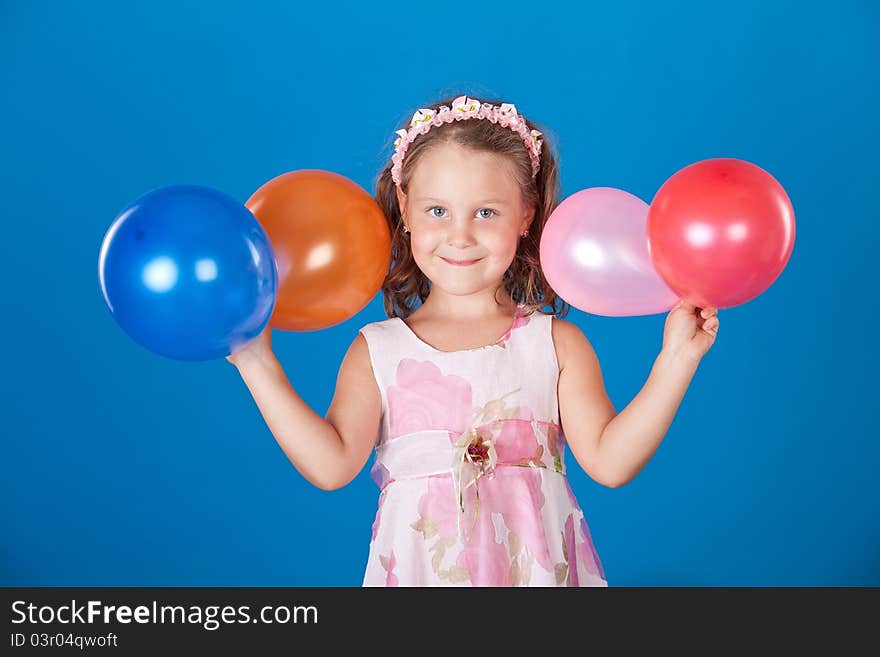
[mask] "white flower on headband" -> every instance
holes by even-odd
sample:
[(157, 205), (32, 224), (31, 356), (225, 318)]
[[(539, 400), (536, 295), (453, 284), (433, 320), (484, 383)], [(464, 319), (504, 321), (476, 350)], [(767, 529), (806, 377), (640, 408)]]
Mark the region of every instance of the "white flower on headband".
[(499, 109), (499, 113), (504, 116), (513, 117), (517, 117), (518, 115), (514, 105), (507, 103), (503, 103)]
[(428, 109), (419, 109), (414, 115), (411, 120), (410, 126), (414, 126), (422, 123), (429, 123), (433, 118), (435, 114), (434, 110)]
[(510, 129), (519, 135), (530, 154), (533, 179), (538, 173), (540, 162), (540, 157), (543, 141), (540, 137), (542, 133), (536, 130), (529, 130), (524, 118), (519, 115), (514, 105), (510, 103), (503, 103), (497, 106), (464, 96), (455, 99), (451, 107), (444, 105), (435, 110), (422, 108), (416, 111), (411, 120), (409, 130), (402, 129), (395, 132), (398, 136), (394, 143), (395, 152), (392, 158), (393, 164), (391, 173), (394, 183), (400, 185), (403, 161), (408, 146), (420, 135), (427, 133), (432, 127), (460, 120), (475, 119), (486, 119)]
[(401, 141), (407, 137), (407, 130), (401, 129), (394, 133), (399, 135), (398, 139), (394, 143), (394, 148), (396, 152), (401, 144)]
[(540, 154), (541, 148), (544, 140), (540, 139), (542, 132), (535, 130), (530, 131), (533, 143), (533, 147), (538, 154)]
[(452, 108), (453, 111), (461, 114), (472, 114), (478, 111), (481, 106), (480, 102), (469, 98), (466, 96), (462, 96), (453, 101)]

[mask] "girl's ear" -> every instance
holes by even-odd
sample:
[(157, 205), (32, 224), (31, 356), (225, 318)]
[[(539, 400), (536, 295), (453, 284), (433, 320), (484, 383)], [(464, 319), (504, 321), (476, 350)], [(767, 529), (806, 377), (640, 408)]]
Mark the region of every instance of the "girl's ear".
[(406, 196), (401, 190), (399, 186), (395, 185), (395, 189), (397, 197), (398, 203), (399, 208), (402, 215), (406, 204)]
[(534, 219), (537, 211), (533, 208), (526, 211), (523, 220), (522, 229), (520, 232), (530, 229), (532, 223)]
[(395, 189), (397, 197), (398, 203), (399, 208), (401, 216), (401, 221), (405, 230), (405, 231), (410, 229), (406, 224), (406, 216), (405, 212), (406, 202), (406, 195), (401, 191), (399, 186), (395, 185)]

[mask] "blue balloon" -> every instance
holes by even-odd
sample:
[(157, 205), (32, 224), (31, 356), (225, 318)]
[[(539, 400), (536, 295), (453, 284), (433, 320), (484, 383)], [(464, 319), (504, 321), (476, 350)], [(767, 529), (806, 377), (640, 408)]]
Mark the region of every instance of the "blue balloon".
[(192, 185), (173, 185), (150, 191), (134, 200), (117, 216), (105, 235), (99, 255), (99, 276), (102, 293), (113, 318), (132, 339), (159, 355), (180, 360), (198, 361), (227, 356), (258, 335), (268, 323), (277, 298), (278, 275), (273, 251), (268, 237), (254, 215), (242, 203), (214, 189)]

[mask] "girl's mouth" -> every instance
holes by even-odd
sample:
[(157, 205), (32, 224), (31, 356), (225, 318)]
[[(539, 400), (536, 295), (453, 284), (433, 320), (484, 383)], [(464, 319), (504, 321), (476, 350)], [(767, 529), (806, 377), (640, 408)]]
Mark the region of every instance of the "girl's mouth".
[(466, 260), (454, 260), (443, 257), (440, 258), (447, 263), (454, 266), (469, 266), (478, 262), (482, 259)]

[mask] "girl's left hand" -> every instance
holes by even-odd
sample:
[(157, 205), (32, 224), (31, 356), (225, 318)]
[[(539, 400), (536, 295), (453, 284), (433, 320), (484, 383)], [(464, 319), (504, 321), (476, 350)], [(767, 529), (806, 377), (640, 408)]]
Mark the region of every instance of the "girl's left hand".
[(677, 354), (698, 362), (705, 355), (714, 343), (719, 325), (719, 320), (717, 316), (717, 309), (710, 307), (700, 309), (682, 299), (669, 313), (665, 322), (662, 351)]

